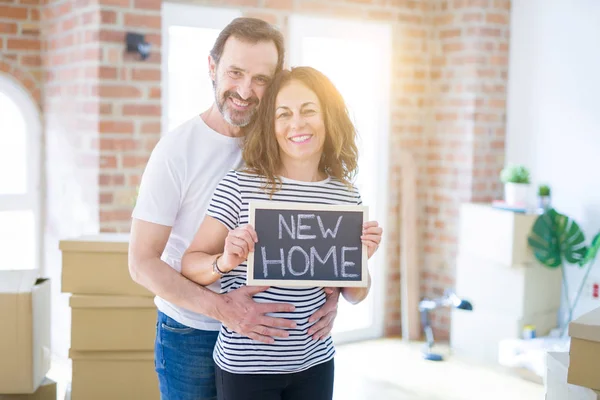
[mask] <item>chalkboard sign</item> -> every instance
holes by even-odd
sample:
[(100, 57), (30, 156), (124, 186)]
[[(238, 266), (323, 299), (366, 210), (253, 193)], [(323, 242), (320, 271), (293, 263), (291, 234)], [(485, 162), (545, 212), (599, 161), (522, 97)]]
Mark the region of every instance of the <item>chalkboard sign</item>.
[(247, 265), (247, 285), (252, 285), (310, 287), (314, 286), (367, 287), (367, 248), (361, 243), (362, 227), (368, 216), (368, 206), (336, 205), (311, 205), (302, 203), (257, 201), (250, 203), (249, 216), (249, 223), (255, 228), (258, 239), (254, 251), (249, 254)]

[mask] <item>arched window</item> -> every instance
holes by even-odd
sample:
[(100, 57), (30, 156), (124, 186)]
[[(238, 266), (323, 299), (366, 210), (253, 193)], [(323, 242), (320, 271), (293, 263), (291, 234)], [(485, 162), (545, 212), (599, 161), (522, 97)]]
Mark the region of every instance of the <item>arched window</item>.
[(0, 73), (0, 255), (0, 270), (13, 269), (32, 269), (41, 268), (40, 175), (40, 159), (41, 127), (39, 111), (30, 95), (18, 82), (11, 77)]

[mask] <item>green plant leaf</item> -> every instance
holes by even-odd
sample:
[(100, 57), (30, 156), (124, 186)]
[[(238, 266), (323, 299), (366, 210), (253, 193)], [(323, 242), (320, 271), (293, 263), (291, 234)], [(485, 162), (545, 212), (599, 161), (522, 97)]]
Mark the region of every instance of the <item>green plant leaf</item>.
[(584, 258), (580, 261), (580, 266), (582, 266), (586, 265), (594, 260), (600, 250), (600, 233), (598, 233), (593, 239), (590, 246), (587, 250), (587, 253)]
[(585, 243), (585, 237), (579, 226), (575, 221), (553, 209), (550, 209), (537, 218), (528, 239), (528, 243), (532, 249), (537, 260), (549, 267), (558, 267), (562, 265), (564, 261), (574, 264), (580, 264), (588, 252)]

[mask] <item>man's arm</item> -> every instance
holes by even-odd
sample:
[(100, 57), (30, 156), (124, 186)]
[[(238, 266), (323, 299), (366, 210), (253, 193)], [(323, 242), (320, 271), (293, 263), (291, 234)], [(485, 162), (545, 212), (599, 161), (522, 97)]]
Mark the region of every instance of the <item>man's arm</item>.
[(188, 280), (160, 259), (171, 232), (171, 227), (148, 222), (134, 218), (132, 222), (128, 258), (130, 275), (135, 282), (145, 287), (151, 292), (180, 307), (216, 318), (216, 308), (219, 296), (211, 291)]
[(293, 328), (293, 322), (280, 318), (266, 317), (266, 313), (287, 312), (293, 311), (293, 306), (285, 304), (261, 304), (254, 302), (252, 295), (267, 289), (263, 287), (244, 287), (224, 295), (217, 294), (189, 280), (173, 269), (160, 258), (165, 247), (171, 231), (171, 227), (148, 222), (133, 218), (129, 246), (129, 269), (132, 279), (153, 293), (178, 306), (200, 314), (206, 315), (220, 321), (231, 329), (241, 334), (266, 343), (274, 342), (272, 336), (286, 337), (288, 332), (274, 328), (287, 327)]

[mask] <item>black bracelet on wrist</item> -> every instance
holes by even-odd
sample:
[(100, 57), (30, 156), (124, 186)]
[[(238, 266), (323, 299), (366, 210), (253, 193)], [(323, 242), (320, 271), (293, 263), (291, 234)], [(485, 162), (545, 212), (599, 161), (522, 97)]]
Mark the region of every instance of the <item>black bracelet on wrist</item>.
[(222, 271), (218, 266), (218, 259), (223, 255), (218, 255), (215, 259), (212, 266), (213, 266), (213, 271), (221, 276), (222, 276), (226, 274), (226, 272)]

